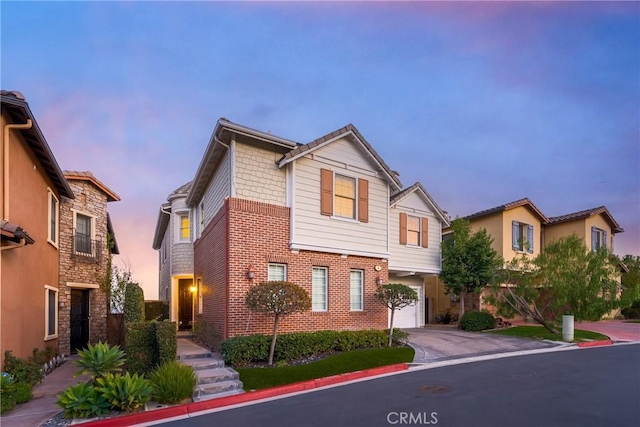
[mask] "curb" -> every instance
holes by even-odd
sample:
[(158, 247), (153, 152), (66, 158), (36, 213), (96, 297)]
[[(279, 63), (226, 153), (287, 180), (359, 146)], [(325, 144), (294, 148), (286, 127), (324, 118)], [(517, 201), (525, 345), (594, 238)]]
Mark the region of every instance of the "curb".
[(156, 421), (163, 419), (184, 416), (202, 411), (264, 399), (318, 388), (393, 372), (408, 370), (408, 363), (400, 363), (398, 364), (390, 365), (358, 371), (345, 373), (332, 376), (299, 382), (235, 395), (165, 408), (114, 417), (106, 419), (83, 422), (81, 426), (100, 427), (120, 427), (129, 426)]
[(587, 342), (581, 342), (577, 343), (578, 347), (583, 348), (593, 347), (606, 346), (613, 345), (613, 344), (612, 340), (608, 339), (609, 340), (603, 340)]

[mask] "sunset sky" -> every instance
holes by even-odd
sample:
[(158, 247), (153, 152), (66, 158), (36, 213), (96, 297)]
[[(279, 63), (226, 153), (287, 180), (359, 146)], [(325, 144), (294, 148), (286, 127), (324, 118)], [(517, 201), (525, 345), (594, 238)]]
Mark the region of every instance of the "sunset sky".
[(218, 117), (304, 144), (352, 122), (407, 186), (420, 180), (442, 208), (455, 218), (528, 196), (547, 217), (605, 205), (626, 232), (616, 236), (616, 254), (640, 254), (640, 2), (583, 2), (361, 3), (79, 2), (1, 2), (1, 87), (23, 92), (62, 169), (91, 171), (123, 199), (109, 206), (121, 253), (120, 262), (128, 264), (150, 300), (157, 298), (157, 253), (151, 247), (159, 207), (171, 191), (193, 178)]

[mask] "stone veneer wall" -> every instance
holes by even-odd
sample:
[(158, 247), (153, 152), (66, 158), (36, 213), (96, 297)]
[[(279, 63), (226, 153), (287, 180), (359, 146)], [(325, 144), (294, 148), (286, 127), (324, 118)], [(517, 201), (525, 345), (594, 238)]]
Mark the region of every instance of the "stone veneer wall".
[[(107, 245), (107, 196), (88, 181), (70, 179), (69, 183), (75, 195), (75, 199), (62, 199), (60, 205), (60, 230), (59, 261), (60, 265), (59, 286), (59, 352), (66, 355), (70, 354), (70, 328), (71, 288), (68, 282), (99, 286), (89, 290), (89, 307), (90, 312), (89, 331), (89, 342), (94, 343), (100, 340), (106, 341), (107, 333), (108, 295), (101, 285), (107, 273), (108, 250)], [(79, 259), (74, 259), (72, 255), (73, 241), (73, 210), (95, 217), (95, 239), (102, 241), (100, 263)]]

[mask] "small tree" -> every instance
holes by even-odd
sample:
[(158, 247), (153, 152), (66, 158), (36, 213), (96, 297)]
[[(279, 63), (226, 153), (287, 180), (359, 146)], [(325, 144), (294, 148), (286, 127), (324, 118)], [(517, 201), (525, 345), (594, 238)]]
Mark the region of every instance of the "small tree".
[(418, 294), (411, 288), (403, 284), (386, 284), (378, 287), (375, 293), (375, 297), (384, 305), (391, 310), (391, 316), (389, 328), (388, 347), (391, 347), (392, 343), (394, 315), (395, 311), (405, 307), (414, 305), (419, 299)]
[(461, 303), (459, 317), (460, 319), (464, 314), (464, 298), (467, 293), (478, 293), (485, 287), (494, 282), (498, 270), (502, 265), (502, 259), (491, 246), (493, 239), (488, 235), (487, 230), (483, 229), (472, 233), (469, 221), (462, 219), (456, 219), (451, 223), (452, 235), (443, 241), (442, 248), (443, 266), (439, 277), (444, 282), (447, 293), (459, 294)]
[(248, 308), (252, 311), (273, 316), (274, 320), (273, 332), (268, 361), (269, 365), (273, 365), (273, 358), (277, 336), (277, 328), (280, 317), (288, 315), (293, 313), (305, 311), (311, 309), (311, 300), (307, 291), (296, 284), (284, 281), (270, 281), (268, 282), (262, 282), (252, 288), (247, 292), (245, 301)]
[(621, 308), (629, 308), (635, 302), (640, 301), (640, 256), (634, 256), (629, 254), (622, 257), (622, 262), (627, 267), (628, 271), (622, 274), (621, 280), (621, 284), (623, 288), (621, 299)]

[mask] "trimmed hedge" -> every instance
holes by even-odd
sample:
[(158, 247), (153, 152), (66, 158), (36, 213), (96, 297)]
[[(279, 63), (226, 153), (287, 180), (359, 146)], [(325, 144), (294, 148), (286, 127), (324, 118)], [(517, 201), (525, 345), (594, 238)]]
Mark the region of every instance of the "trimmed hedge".
[(192, 332), (199, 343), (211, 350), (216, 351), (220, 349), (220, 340), (222, 333), (219, 327), (215, 323), (202, 320), (196, 320), (193, 325)]
[(125, 290), (125, 298), (123, 310), (125, 322), (140, 322), (144, 321), (145, 315), (144, 293), (141, 287), (135, 283), (127, 283)]
[(145, 311), (145, 321), (152, 321), (154, 320), (159, 321), (169, 320), (169, 305), (168, 301), (144, 301)]
[[(274, 356), (274, 361), (289, 361), (316, 354), (348, 351), (369, 348), (381, 348), (387, 346), (388, 330), (333, 331), (325, 331), (291, 333), (279, 335), (276, 344)], [(272, 337), (265, 335), (249, 335), (251, 336), (233, 337), (221, 343), (221, 350), (226, 364), (241, 366), (251, 363), (267, 362), (269, 354), (269, 349)], [(394, 345), (403, 345), (408, 337), (407, 333), (394, 328), (393, 341)]]
[(177, 352), (176, 333), (176, 326), (175, 322), (164, 321), (162, 322), (138, 322), (126, 324), (126, 334), (127, 372), (136, 373), (140, 375), (150, 373), (158, 366), (168, 361), (175, 360)]
[(480, 331), (488, 329), (493, 329), (496, 325), (496, 321), (494, 317), (489, 313), (485, 311), (470, 311), (464, 313), (459, 323), (459, 328), (466, 331)]

